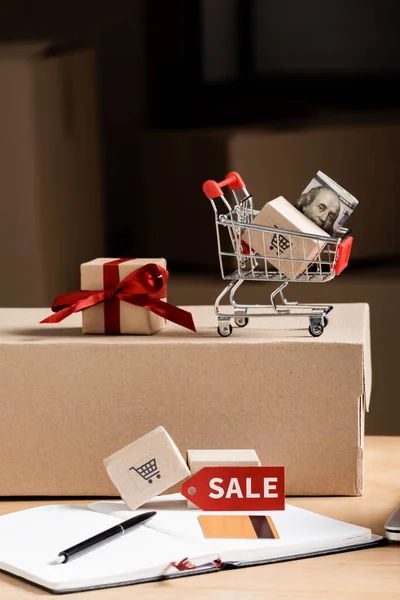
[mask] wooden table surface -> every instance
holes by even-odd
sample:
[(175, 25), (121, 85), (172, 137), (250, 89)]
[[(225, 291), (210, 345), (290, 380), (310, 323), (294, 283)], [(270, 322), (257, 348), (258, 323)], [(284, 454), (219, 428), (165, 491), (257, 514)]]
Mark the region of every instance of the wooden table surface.
[[(263, 600), (267, 598), (291, 600), (334, 599), (347, 600), (400, 599), (400, 544), (390, 543), (388, 546), (340, 554), (210, 574), (163, 582), (77, 593), (67, 596), (74, 600), (133, 600), (173, 599), (198, 600), (204, 598), (211, 600)], [(400, 437), (367, 437), (365, 445), (365, 495), (360, 498), (337, 497), (287, 499), (290, 503), (328, 516), (371, 528), (374, 533), (384, 534), (384, 522), (400, 503)], [(23, 600), (41, 597), (51, 598), (52, 594), (4, 574), (0, 574), (0, 600)], [(0, 515), (49, 503), (49, 500), (11, 500), (0, 500)], [(86, 504), (91, 500), (60, 500), (59, 503)]]

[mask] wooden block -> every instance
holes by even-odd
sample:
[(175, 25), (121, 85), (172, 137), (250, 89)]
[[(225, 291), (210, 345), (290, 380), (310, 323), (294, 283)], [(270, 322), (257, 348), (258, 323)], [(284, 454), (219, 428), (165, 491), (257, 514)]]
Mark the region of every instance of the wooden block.
[[(255, 450), (249, 449), (219, 449), (207, 450), (187, 450), (187, 462), (192, 476), (204, 467), (209, 466), (262, 466)], [(199, 508), (187, 499), (187, 504), (188, 508)]]
[(131, 510), (135, 509), (177, 483), (187, 478), (190, 474), (187, 464), (172, 439), (164, 428), (160, 426), (142, 437), (114, 453), (103, 461), (109, 477), (119, 492), (121, 497)]

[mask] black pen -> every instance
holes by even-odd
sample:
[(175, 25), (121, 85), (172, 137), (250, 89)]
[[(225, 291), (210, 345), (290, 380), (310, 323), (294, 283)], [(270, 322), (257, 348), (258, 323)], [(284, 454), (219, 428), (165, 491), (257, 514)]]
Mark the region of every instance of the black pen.
[(144, 524), (157, 514), (155, 511), (151, 511), (138, 515), (108, 529), (85, 540), (63, 551), (58, 554), (57, 561), (59, 564), (63, 564), (88, 552), (100, 546), (121, 536), (139, 526)]

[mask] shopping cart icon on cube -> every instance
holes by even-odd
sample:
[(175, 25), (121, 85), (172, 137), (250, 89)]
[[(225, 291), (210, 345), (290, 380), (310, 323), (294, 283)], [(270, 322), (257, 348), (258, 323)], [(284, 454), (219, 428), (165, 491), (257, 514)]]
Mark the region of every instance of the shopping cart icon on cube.
[(150, 484), (152, 484), (154, 478), (160, 479), (161, 477), (160, 471), (158, 470), (156, 458), (152, 458), (147, 462), (138, 467), (132, 467), (128, 470), (133, 470), (137, 473), (146, 481)]
[(290, 246), (291, 245), (289, 241), (286, 237), (281, 234), (274, 234), (272, 239), (271, 242), (270, 250), (274, 250), (278, 251), (278, 245), (279, 247), (279, 251), (282, 252), (286, 251)]

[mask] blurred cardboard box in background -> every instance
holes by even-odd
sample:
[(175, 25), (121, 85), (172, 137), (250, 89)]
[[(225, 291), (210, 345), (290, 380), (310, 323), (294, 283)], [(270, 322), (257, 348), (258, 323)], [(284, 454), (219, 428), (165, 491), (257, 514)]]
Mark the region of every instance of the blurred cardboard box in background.
[(147, 253), (167, 255), (170, 264), (201, 265), (210, 269), (218, 269), (215, 233), (213, 224), (214, 214), (202, 190), (202, 185), (206, 179), (222, 180), (229, 171), (238, 171), (243, 178), (248, 190), (254, 197), (254, 205), (259, 211), (265, 203), (281, 195), (293, 204), (316, 171), (321, 170), (356, 197), (360, 201), (357, 210), (346, 225), (353, 230), (354, 240), (352, 260), (382, 258), (400, 255), (400, 238), (391, 227), (392, 219), (398, 211), (398, 197), (400, 193), (400, 182), (396, 157), (400, 154), (400, 124), (361, 124), (357, 125), (341, 125), (311, 126), (300, 129), (272, 131), (263, 128), (195, 131), (146, 131), (138, 137), (134, 159), (138, 164), (137, 194), (140, 200), (136, 215), (131, 222), (135, 245), (143, 255)]
[(0, 45), (0, 254), (8, 260), (3, 260), (0, 306), (48, 306), (58, 293), (79, 289), (79, 264), (103, 254), (103, 219), (95, 62), (92, 50), (84, 50), (58, 55), (47, 55), (48, 43)]

